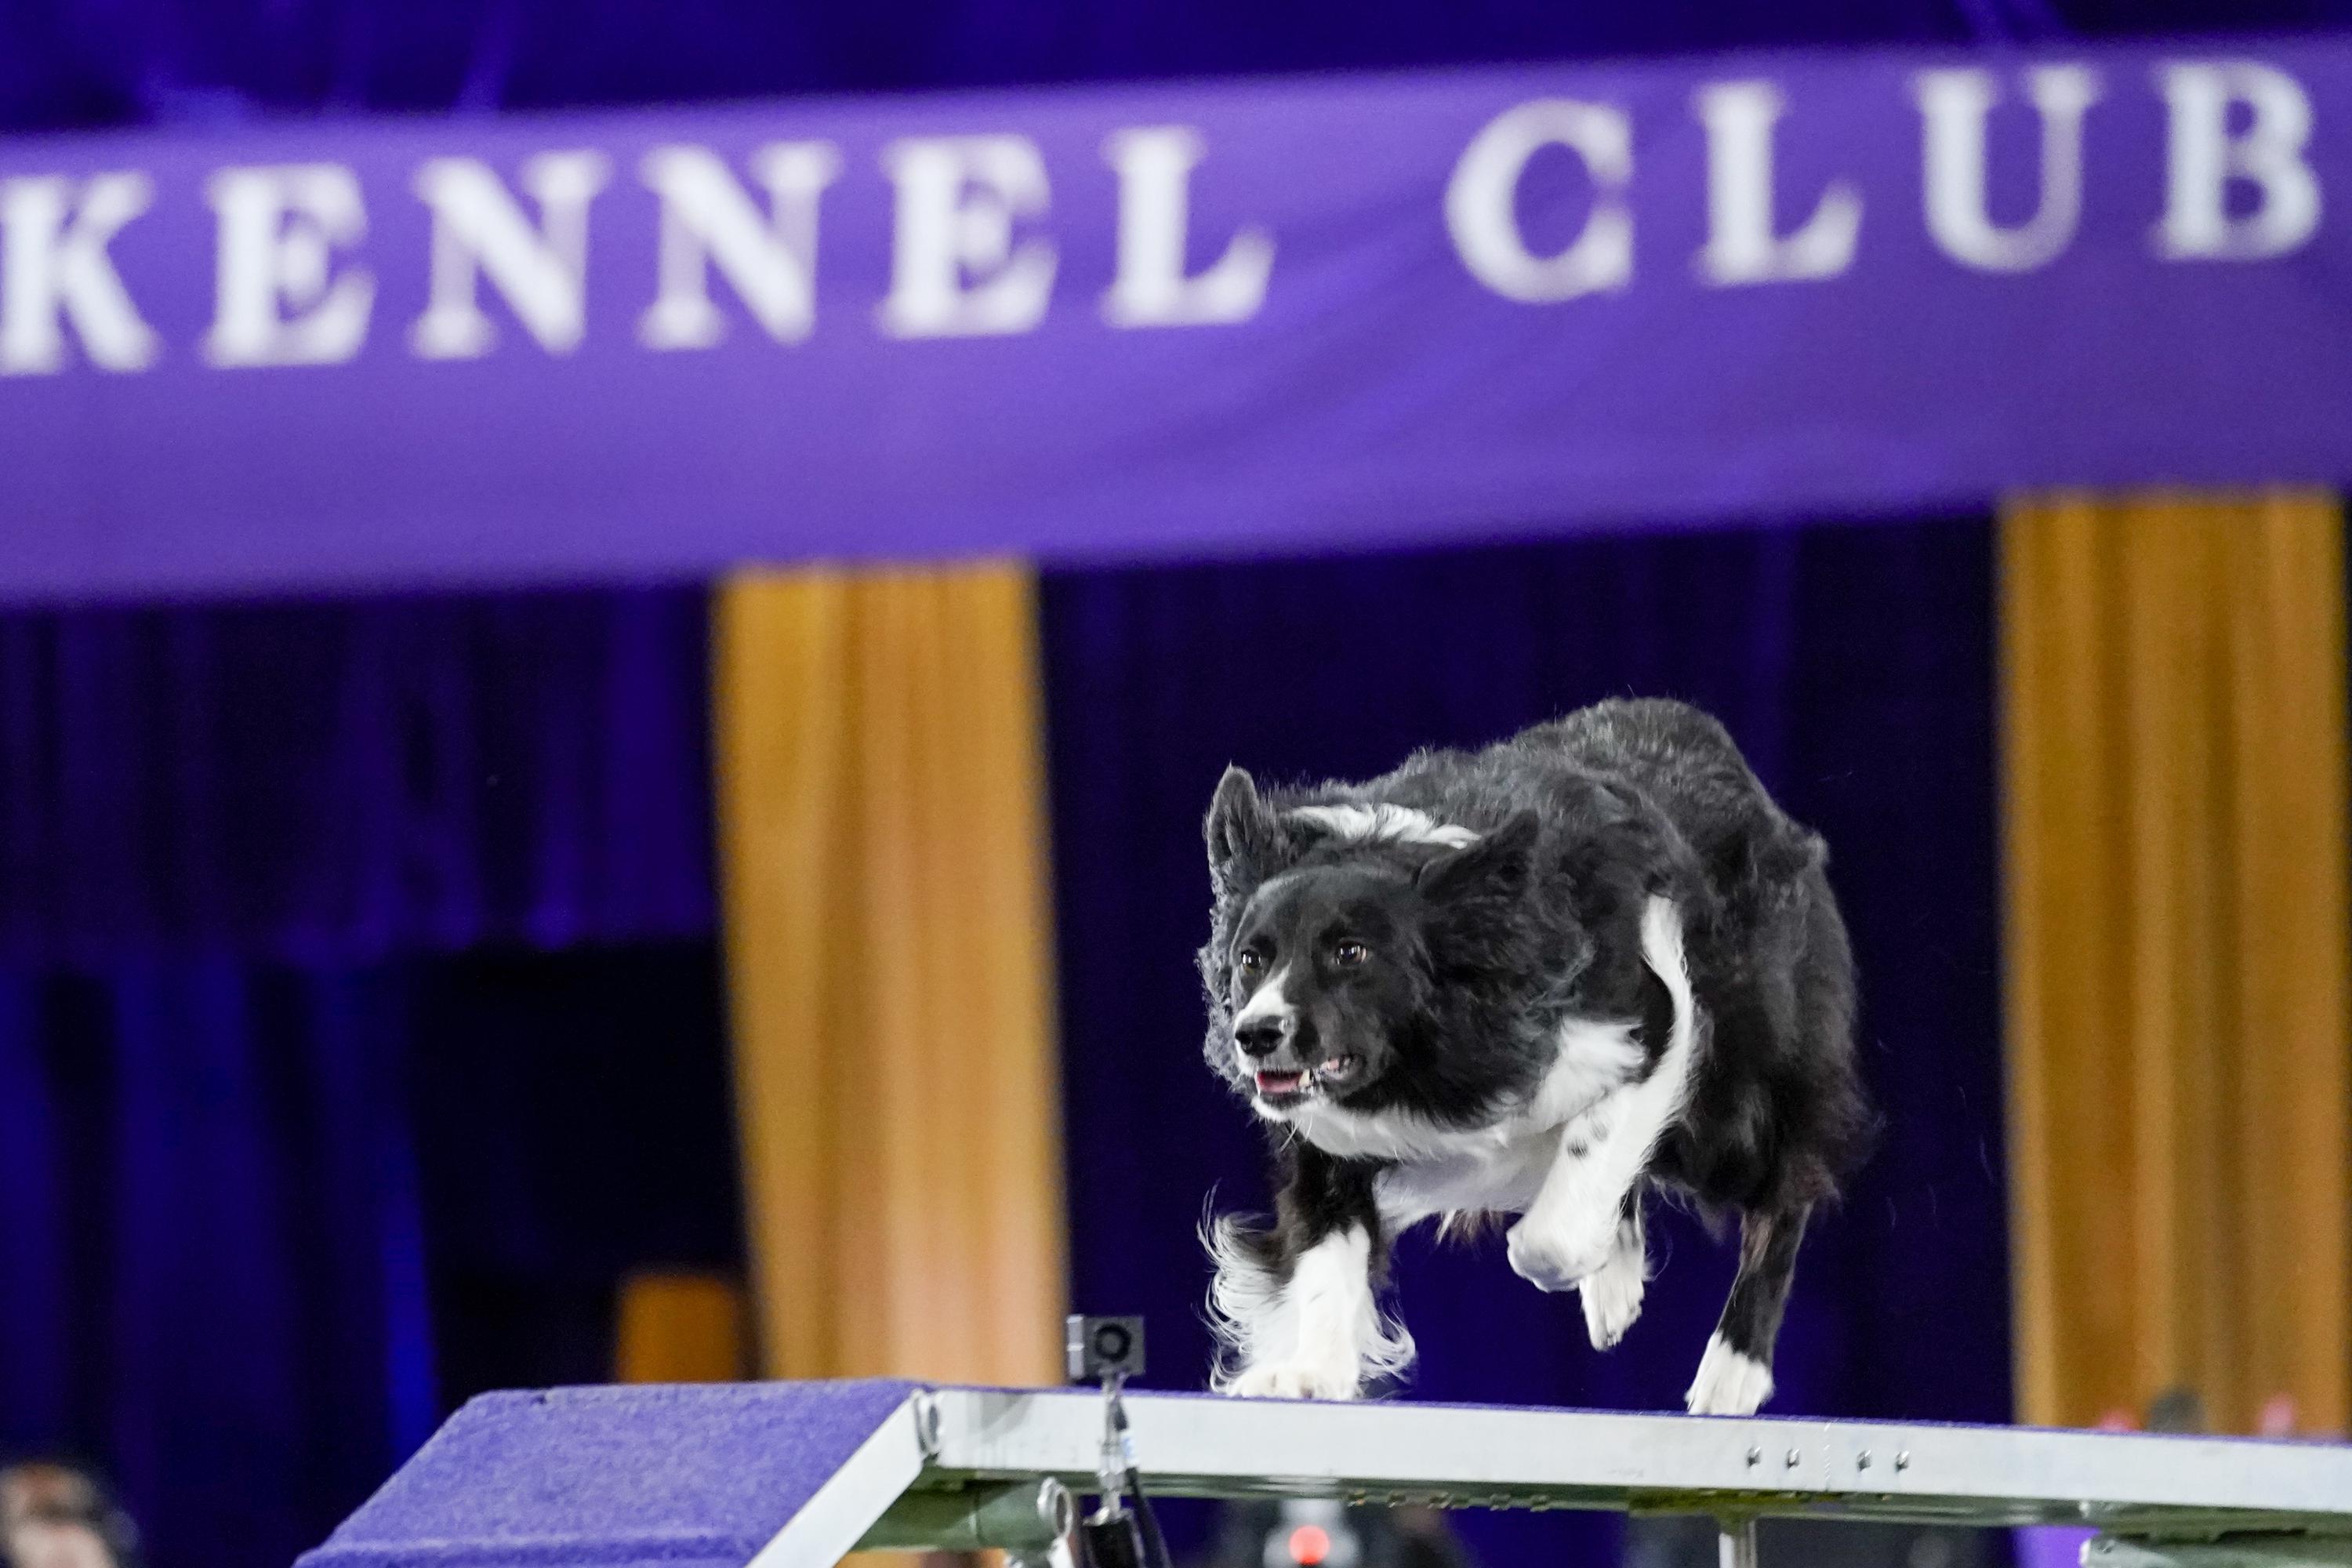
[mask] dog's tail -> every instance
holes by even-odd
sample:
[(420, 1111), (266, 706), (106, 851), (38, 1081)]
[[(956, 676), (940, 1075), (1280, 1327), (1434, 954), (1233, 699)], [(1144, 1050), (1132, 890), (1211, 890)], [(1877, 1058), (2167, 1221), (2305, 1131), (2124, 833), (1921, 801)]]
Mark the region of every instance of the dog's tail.
[(1672, 1023), (1666, 1047), (1634, 1093), (1655, 1098), (1646, 1119), (1663, 1131), (1679, 1118), (1692, 1087), (1702, 1020), (1690, 976), (1680, 910), (1673, 899), (1655, 894), (1648, 898), (1640, 927), (1643, 958), (1666, 989), (1672, 1006)]

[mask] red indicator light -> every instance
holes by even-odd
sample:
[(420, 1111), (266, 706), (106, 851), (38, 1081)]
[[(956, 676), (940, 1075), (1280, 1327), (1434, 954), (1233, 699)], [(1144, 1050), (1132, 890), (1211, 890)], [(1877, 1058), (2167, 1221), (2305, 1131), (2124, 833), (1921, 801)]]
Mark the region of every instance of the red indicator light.
[(1330, 1550), (1330, 1540), (1327, 1531), (1318, 1525), (1307, 1524), (1294, 1528), (1288, 1539), (1288, 1547), (1292, 1560), (1305, 1568), (1314, 1568), (1327, 1560)]

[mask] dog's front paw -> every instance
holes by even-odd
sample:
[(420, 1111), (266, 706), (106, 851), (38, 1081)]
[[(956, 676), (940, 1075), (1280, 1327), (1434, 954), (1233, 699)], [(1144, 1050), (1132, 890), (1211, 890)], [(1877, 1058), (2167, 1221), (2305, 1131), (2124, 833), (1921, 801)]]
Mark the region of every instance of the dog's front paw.
[(1732, 1348), (1719, 1333), (1711, 1337), (1694, 1381), (1686, 1395), (1686, 1407), (1692, 1415), (1753, 1415), (1769, 1396), (1774, 1386), (1769, 1365)]
[(1585, 1228), (1534, 1224), (1530, 1215), (1511, 1227), (1507, 1237), (1507, 1254), (1513, 1271), (1547, 1292), (1565, 1291), (1601, 1271), (1609, 1261), (1614, 1247), (1613, 1227), (1600, 1227), (1586, 1235)]
[(1278, 1363), (1249, 1367), (1227, 1382), (1221, 1392), (1232, 1397), (1328, 1400), (1353, 1400), (1359, 1393), (1359, 1380), (1354, 1374), (1333, 1367), (1304, 1363)]
[(1578, 1288), (1591, 1343), (1598, 1351), (1606, 1351), (1617, 1344), (1641, 1315), (1645, 1288), (1645, 1266), (1642, 1253), (1619, 1247), (1602, 1268), (1581, 1280)]

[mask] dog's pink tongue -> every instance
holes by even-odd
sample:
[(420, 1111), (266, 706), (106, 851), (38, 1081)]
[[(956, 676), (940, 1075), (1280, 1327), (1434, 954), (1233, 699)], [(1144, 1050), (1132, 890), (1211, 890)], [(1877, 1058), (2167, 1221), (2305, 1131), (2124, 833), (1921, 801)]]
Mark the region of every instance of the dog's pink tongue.
[(1293, 1092), (1302, 1086), (1305, 1075), (1302, 1071), (1275, 1072), (1261, 1071), (1255, 1074), (1256, 1087), (1261, 1093), (1283, 1093)]

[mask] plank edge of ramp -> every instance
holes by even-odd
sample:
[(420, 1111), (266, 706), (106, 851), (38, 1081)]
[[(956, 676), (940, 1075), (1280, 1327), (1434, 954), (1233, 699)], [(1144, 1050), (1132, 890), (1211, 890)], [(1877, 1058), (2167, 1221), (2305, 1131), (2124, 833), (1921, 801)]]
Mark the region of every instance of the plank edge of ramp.
[[(2341, 1540), (2352, 1536), (2352, 1447), (2309, 1443), (1929, 1424), (1748, 1418), (1404, 1403), (1330, 1405), (1135, 1393), (1127, 1398), (1138, 1465), (1155, 1492), (1206, 1497), (1330, 1496), (1466, 1506), (1604, 1509), (1711, 1514), (1726, 1521), (1789, 1513), (1969, 1525), (2087, 1524), (2185, 1562), (2220, 1540), (2305, 1542), (2269, 1561), (2345, 1563)], [(299, 1568), (520, 1568), (560, 1563), (613, 1568), (824, 1568), (858, 1543), (906, 1493), (1048, 1479), (1089, 1490), (1101, 1440), (1101, 1399), (1090, 1391), (965, 1388), (877, 1380), (559, 1390), (484, 1396), (465, 1407)]]

